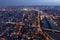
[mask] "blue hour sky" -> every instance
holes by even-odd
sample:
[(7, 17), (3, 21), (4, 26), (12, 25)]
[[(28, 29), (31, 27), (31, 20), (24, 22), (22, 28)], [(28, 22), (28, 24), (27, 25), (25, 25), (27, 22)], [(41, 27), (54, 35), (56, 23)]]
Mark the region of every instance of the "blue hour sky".
[(25, 6), (34, 5), (60, 5), (60, 0), (0, 0), (0, 6), (22, 6), (27, 5)]

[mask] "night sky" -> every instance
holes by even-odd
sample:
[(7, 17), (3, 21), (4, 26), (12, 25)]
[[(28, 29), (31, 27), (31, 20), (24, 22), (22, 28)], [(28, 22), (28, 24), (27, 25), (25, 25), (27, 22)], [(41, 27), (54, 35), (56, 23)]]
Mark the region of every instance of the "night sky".
[(30, 6), (37, 5), (60, 5), (60, 0), (0, 0), (0, 6), (23, 6), (23, 5), (27, 6), (32, 5)]

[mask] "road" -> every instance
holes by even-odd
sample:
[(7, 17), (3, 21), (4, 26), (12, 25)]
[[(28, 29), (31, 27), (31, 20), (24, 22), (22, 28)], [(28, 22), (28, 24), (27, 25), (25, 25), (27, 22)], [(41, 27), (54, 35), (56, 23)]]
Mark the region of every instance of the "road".
[[(38, 12), (37, 14), (39, 15), (37, 16), (38, 25), (35, 24), (35, 25), (32, 26), (37, 26), (38, 28), (37, 32), (38, 32), (45, 37), (45, 40), (52, 40), (55, 39), (56, 37), (55, 38), (53, 36), (56, 36), (59, 35), (58, 33), (55, 34), (55, 32), (60, 32), (60, 31), (58, 31), (60, 29), (58, 28), (59, 27), (54, 24), (54, 22), (51, 20), (51, 18), (49, 17), (50, 16), (45, 14), (43, 11), (37, 9), (31, 9), (31, 10), (34, 10)], [(16, 29), (19, 24), (21, 27), (19, 29), (17, 33), (17, 35), (19, 35), (20, 31), (22, 28), (23, 25), (26, 25), (23, 22), (18, 22), (16, 21), (16, 22), (11, 22), (14, 18), (12, 20), (8, 22), (2, 22), (7, 24), (16, 24)], [(42, 26), (41, 26), (41, 21), (42, 21)], [(50, 32), (51, 30), (52, 32)], [(53, 33), (54, 35), (52, 35)], [(41, 16), (43, 16), (41, 17)], [(45, 28), (43, 29), (43, 28)], [(30, 26), (30, 25), (29, 25)], [(44, 31), (43, 30), (44, 30)]]

